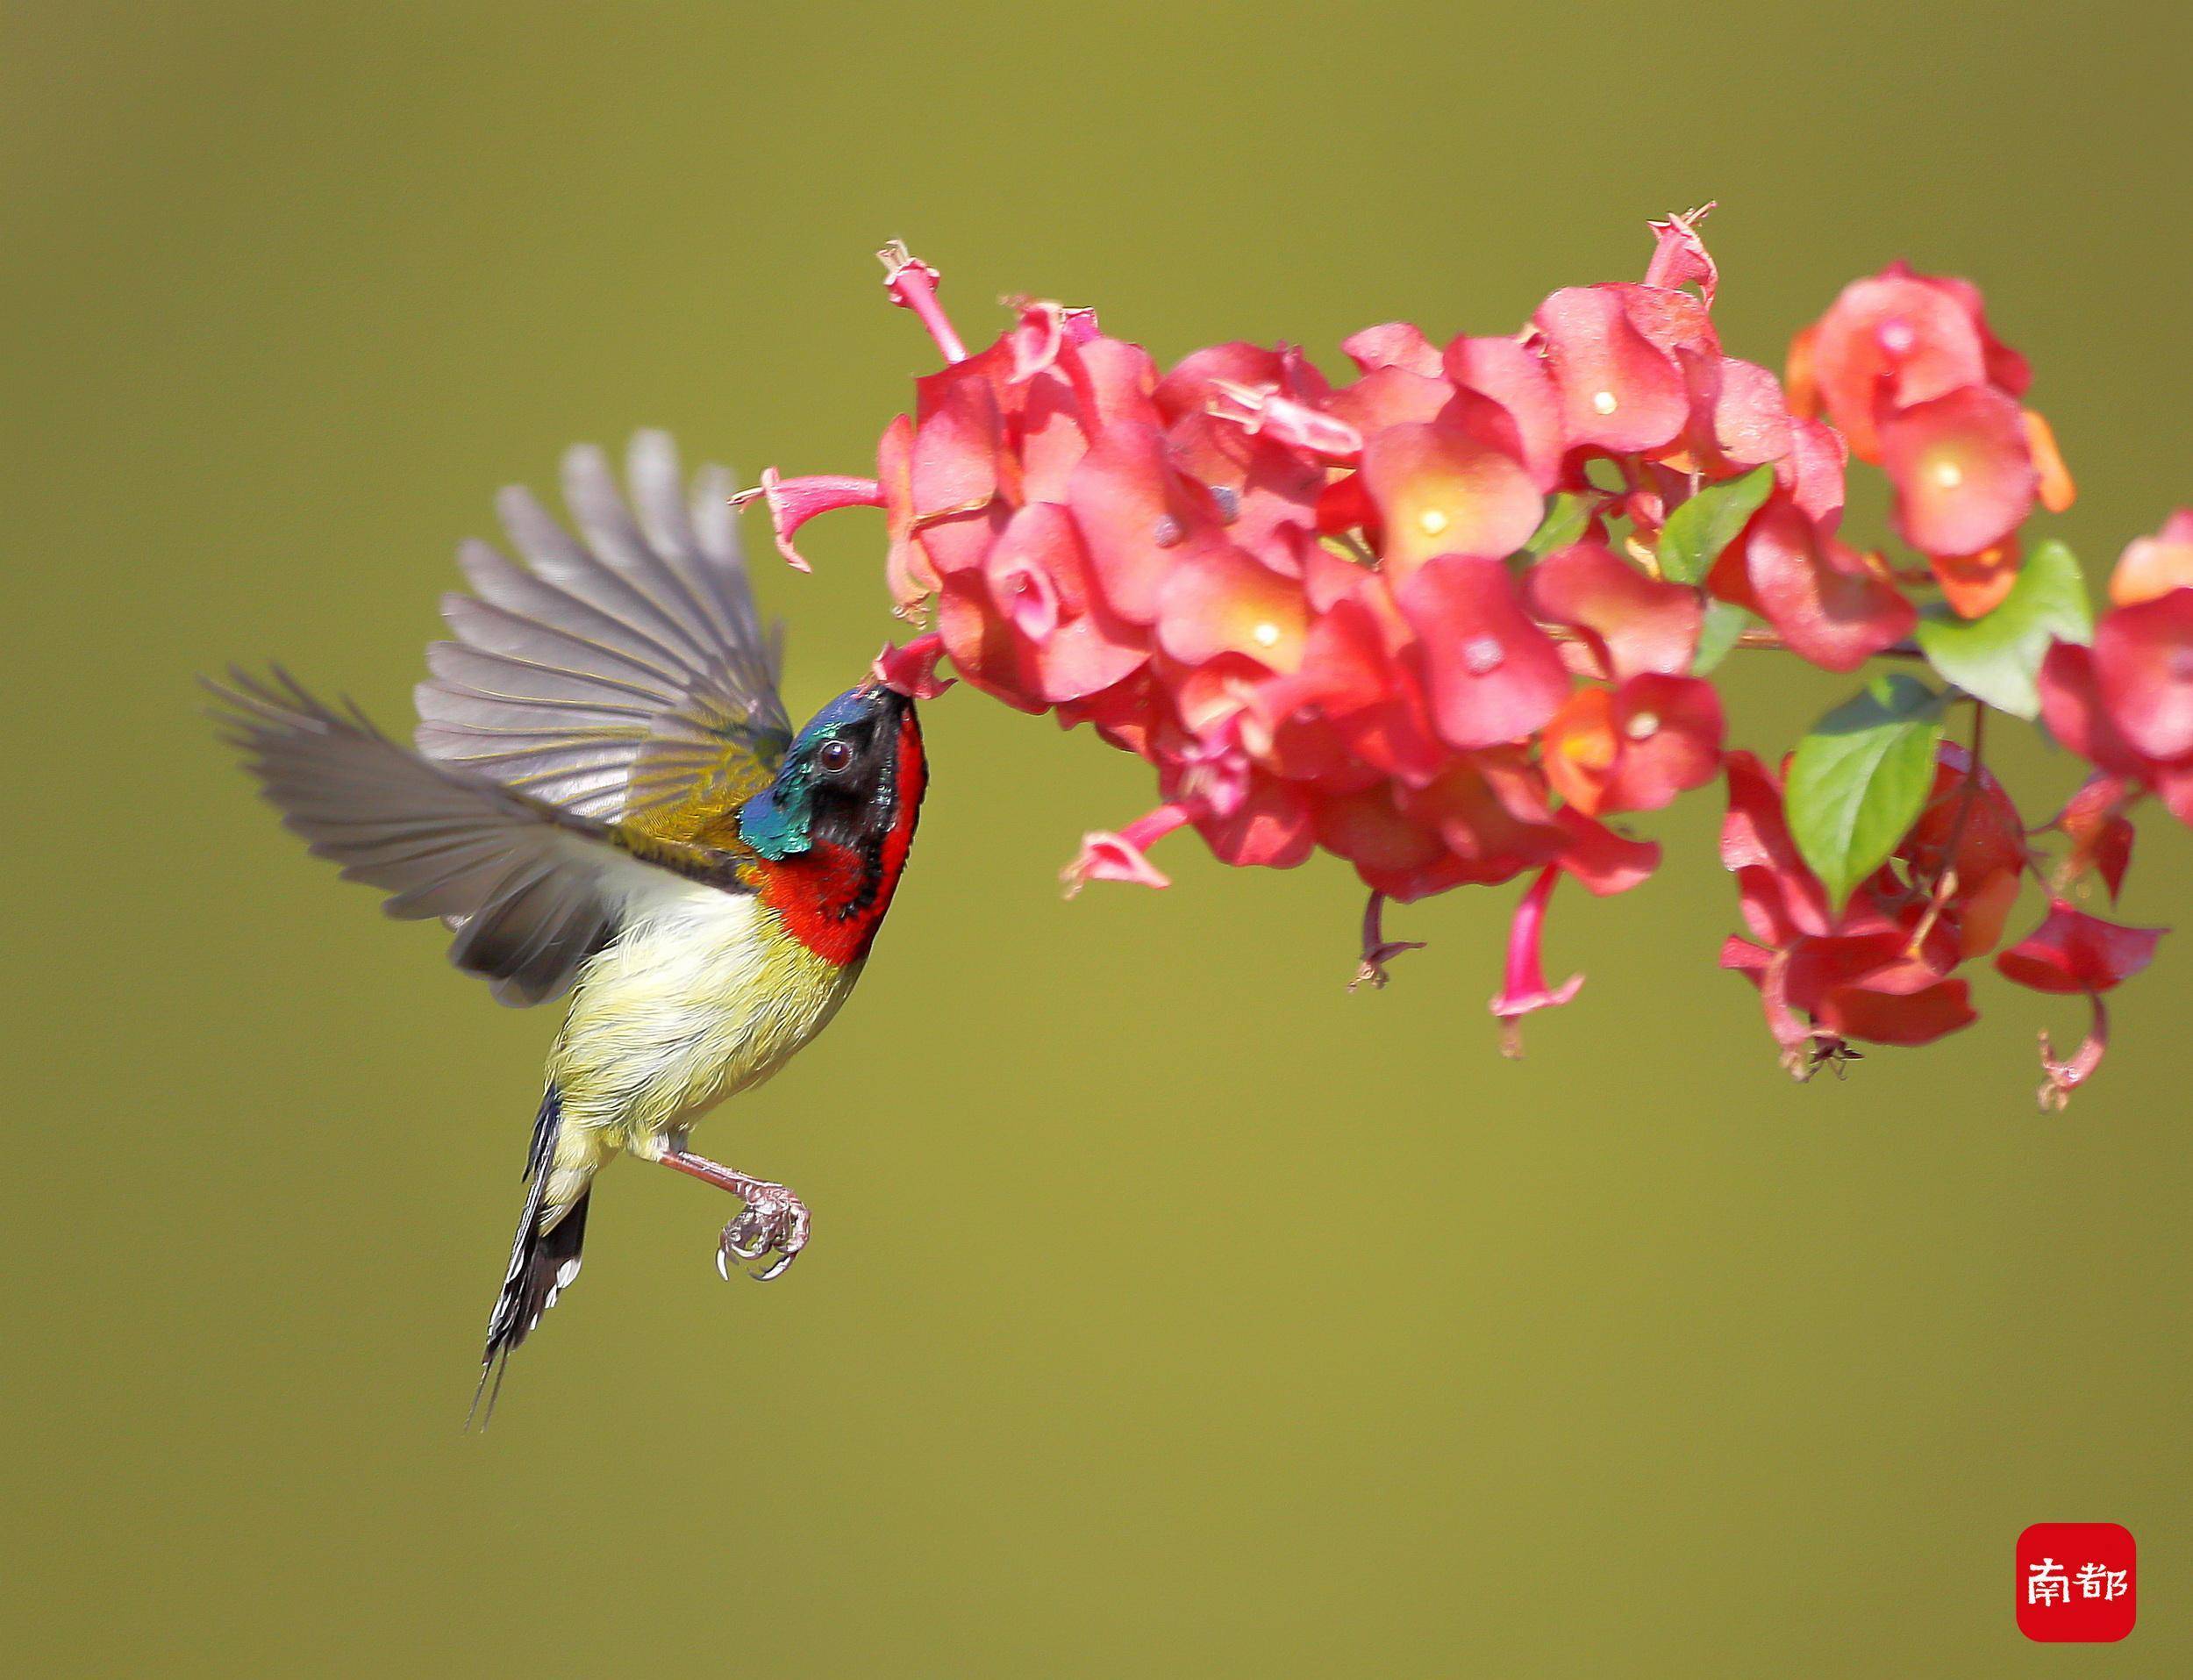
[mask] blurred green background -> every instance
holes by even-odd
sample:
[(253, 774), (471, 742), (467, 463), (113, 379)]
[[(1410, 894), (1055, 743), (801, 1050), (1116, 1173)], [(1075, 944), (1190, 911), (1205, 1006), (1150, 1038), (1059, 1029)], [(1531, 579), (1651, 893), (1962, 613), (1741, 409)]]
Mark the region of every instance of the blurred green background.
[[(813, 1052), (701, 1133), (710, 1152), (794, 1185), (818, 1211), (818, 1243), (786, 1284), (725, 1288), (711, 1262), (725, 1204), (671, 1174), (611, 1172), (582, 1283), (519, 1358), (491, 1434), (459, 1432), (509, 1233), (550, 1014), (509, 1013), (282, 835), (193, 714), (193, 673), (273, 654), (401, 725), (457, 538), (488, 532), (497, 484), (549, 484), (563, 446), (667, 425), (695, 460), (857, 472), (931, 355), (868, 254), (894, 235), (939, 266), (962, 329), (986, 337), (1010, 291), (1087, 302), (1163, 360), (1233, 335), (1333, 346), (1365, 323), (1504, 332), (1553, 286), (1641, 273), (1647, 218), (1712, 197), (1729, 347), (1769, 363), (1845, 281), (1897, 256), (1981, 280), (2081, 478), (2085, 499), (2057, 525), (2097, 571), (2192, 489), (2183, 10), (1874, 4), (1554, 10), (1476, 4), (43, 4), (0, 11), (0, 255), (14, 766), (10, 866), (3, 1617), (11, 1670), (44, 1675), (1768, 1675), (2191, 1672), (2185, 998), (2193, 945), (2124, 992), (2109, 1066), (2062, 1119), (2035, 1113), (2035, 1026), (2075, 1039), (2081, 1012), (1982, 979), (1978, 1027), (1800, 1090), (1782, 1078), (1749, 989), (1712, 965), (1734, 913), (1707, 794), (1669, 814), (1662, 875), (1625, 899), (1557, 903), (1549, 961), (1591, 983), (1504, 1063), (1487, 1012), (1511, 892), (1467, 892), (1396, 915), (1395, 932), (1432, 940), (1382, 995), (1347, 995), (1360, 896), (1339, 864), (1239, 874), (1168, 847), (1175, 891), (1056, 893), (1078, 835), (1148, 803), (1139, 765), (960, 690), (928, 709), (936, 780), (912, 873), (859, 997)], [(2121, 1520), (2143, 1552), (2139, 1629), (2100, 1656), (2025, 1646), (2010, 1613), (2013, 1537), (2038, 1519)], [(796, 712), (847, 684), (886, 633), (877, 520), (849, 514), (812, 527), (811, 578), (760, 561), (767, 604), (791, 619)], [(1737, 683), (1738, 739), (1772, 750), (1849, 685), (1756, 666)], [(2158, 817), (2143, 833), (2128, 918), (2187, 921), (2188, 836)], [(2037, 814), (2072, 776), (2030, 741), (2004, 767)]]

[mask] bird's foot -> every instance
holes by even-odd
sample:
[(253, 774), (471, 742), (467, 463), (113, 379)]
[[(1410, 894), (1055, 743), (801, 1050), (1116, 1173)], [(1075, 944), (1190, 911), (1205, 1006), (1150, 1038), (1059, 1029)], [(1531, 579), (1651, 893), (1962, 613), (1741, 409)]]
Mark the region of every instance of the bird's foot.
[(777, 1256), (765, 1269), (746, 1274), (758, 1281), (770, 1281), (782, 1275), (810, 1240), (811, 1216), (803, 1201), (782, 1185), (757, 1181), (740, 1192), (747, 1201), (746, 1210), (724, 1227), (719, 1241), (718, 1270), (728, 1280), (733, 1261), (750, 1262)]

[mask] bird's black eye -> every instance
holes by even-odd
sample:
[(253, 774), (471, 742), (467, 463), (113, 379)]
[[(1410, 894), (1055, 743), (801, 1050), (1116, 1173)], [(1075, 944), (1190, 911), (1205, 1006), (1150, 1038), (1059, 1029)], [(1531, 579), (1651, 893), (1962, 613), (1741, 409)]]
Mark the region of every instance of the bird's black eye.
[(826, 774), (840, 774), (851, 767), (854, 755), (853, 748), (845, 740), (833, 739), (825, 742), (818, 751), (816, 761), (819, 769)]

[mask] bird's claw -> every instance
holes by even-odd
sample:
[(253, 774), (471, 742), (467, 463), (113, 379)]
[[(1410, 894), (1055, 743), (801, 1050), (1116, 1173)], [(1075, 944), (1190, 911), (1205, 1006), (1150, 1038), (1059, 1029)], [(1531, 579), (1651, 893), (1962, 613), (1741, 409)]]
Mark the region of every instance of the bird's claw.
[(746, 1274), (757, 1281), (767, 1282), (782, 1276), (810, 1240), (811, 1215), (802, 1201), (780, 1184), (756, 1184), (745, 1211), (723, 1228), (719, 1241), (718, 1270), (728, 1280), (733, 1258), (744, 1262), (764, 1260), (773, 1254), (778, 1256), (763, 1269)]

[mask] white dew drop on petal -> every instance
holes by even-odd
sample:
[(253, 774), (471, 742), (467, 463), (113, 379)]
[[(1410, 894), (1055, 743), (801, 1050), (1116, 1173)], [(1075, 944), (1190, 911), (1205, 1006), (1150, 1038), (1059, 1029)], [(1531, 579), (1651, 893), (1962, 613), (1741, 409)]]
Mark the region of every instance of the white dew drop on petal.
[(1625, 726), (1625, 733), (1632, 740), (1641, 741), (1649, 738), (1659, 730), (1661, 721), (1655, 713), (1647, 711), (1640, 711), (1633, 715)]
[(1464, 667), (1472, 676), (1485, 676), (1497, 669), (1504, 661), (1504, 651), (1497, 640), (1490, 635), (1481, 635), (1471, 639), (1464, 645), (1461, 652)]
[(1421, 512), (1418, 518), (1419, 526), (1425, 534), (1434, 536), (1440, 534), (1447, 529), (1450, 522), (1449, 517), (1446, 511), (1438, 508), (1427, 508)]
[(1278, 626), (1268, 621), (1258, 624), (1252, 632), (1253, 639), (1259, 646), (1268, 648), (1276, 645), (1280, 639), (1281, 633)]
[(1618, 400), (1611, 391), (1604, 390), (1594, 394), (1591, 399), (1591, 404), (1596, 412), (1602, 416), (1612, 415), (1618, 406)]

